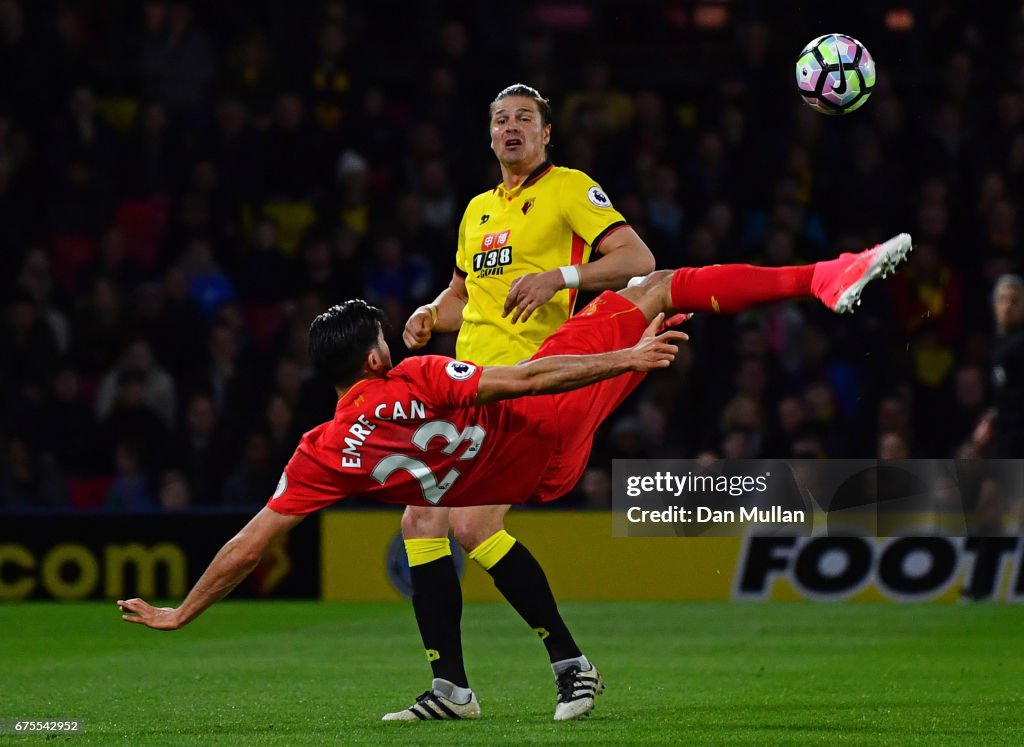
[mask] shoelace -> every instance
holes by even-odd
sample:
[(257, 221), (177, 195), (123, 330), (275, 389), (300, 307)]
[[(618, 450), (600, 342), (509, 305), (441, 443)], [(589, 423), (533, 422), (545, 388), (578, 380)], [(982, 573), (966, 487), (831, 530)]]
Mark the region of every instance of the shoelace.
[(572, 700), (575, 693), (577, 682), (577, 678), (581, 671), (579, 667), (573, 666), (568, 669), (559, 675), (556, 680), (556, 686), (558, 693), (558, 702), (568, 702)]
[[(420, 718), (423, 719), (427, 718), (435, 720), (444, 720), (446, 716), (448, 719), (459, 720), (462, 718), (457, 712), (447, 706), (439, 696), (429, 690), (416, 698), (416, 703), (408, 709)], [(429, 715), (426, 718), (421, 711)]]

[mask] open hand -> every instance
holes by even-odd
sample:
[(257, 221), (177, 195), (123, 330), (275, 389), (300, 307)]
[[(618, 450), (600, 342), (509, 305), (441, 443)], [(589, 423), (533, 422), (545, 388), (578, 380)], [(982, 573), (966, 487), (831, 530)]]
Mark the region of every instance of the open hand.
[(512, 313), (511, 323), (514, 324), (518, 321), (527, 321), (534, 311), (553, 297), (555, 293), (564, 288), (565, 281), (560, 271), (556, 269), (548, 272), (526, 274), (513, 281), (505, 301), (502, 317), (507, 317)]
[(688, 335), (676, 330), (658, 331), (664, 328), (665, 318), (664, 313), (660, 313), (651, 321), (640, 340), (631, 350), (631, 363), (633, 370), (643, 372), (669, 367), (676, 356), (678, 349), (674, 343), (689, 340)]
[(158, 608), (154, 607), (141, 598), (134, 598), (129, 600), (118, 600), (118, 606), (124, 621), (145, 625), (151, 628), (159, 630), (175, 630), (181, 627), (177, 617), (177, 609), (168, 607)]

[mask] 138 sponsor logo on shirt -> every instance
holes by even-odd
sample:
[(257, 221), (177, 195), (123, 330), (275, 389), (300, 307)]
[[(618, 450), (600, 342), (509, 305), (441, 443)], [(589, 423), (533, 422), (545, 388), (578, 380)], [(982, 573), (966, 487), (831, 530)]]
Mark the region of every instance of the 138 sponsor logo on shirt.
[(511, 230), (486, 234), (482, 239), (480, 252), (473, 256), (473, 268), (479, 277), (503, 274), (505, 266), (511, 265), (512, 259), (512, 247), (508, 244)]

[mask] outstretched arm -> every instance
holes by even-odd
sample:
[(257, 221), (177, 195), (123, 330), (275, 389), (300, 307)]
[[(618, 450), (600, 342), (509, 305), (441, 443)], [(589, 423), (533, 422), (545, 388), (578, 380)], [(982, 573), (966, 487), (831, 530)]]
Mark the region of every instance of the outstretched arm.
[(482, 371), (475, 405), (529, 395), (556, 393), (580, 388), (628, 372), (645, 372), (669, 366), (674, 359), (678, 349), (672, 342), (688, 340), (686, 333), (672, 330), (657, 334), (664, 320), (664, 314), (659, 314), (649, 325), (638, 343), (631, 348), (588, 355), (567, 355), (538, 358), (515, 366), (503, 366), (486, 368)]
[(144, 625), (159, 630), (175, 630), (189, 623), (214, 603), (228, 594), (255, 568), (266, 551), (276, 539), (282, 536), (302, 520), (303, 516), (291, 516), (280, 514), (268, 508), (263, 508), (237, 535), (226, 543), (217, 554), (210, 565), (179, 607), (156, 608), (139, 598), (118, 601), (123, 620)]

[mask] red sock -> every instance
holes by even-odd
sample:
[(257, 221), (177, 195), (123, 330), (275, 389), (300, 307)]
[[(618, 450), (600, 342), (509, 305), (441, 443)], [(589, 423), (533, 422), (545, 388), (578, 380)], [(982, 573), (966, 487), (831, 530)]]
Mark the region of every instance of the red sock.
[(814, 265), (769, 268), (742, 264), (727, 264), (695, 268), (683, 268), (676, 270), (672, 278), (671, 293), (674, 308), (680, 312), (709, 312), (731, 314), (738, 313), (758, 304), (811, 295), (811, 280), (814, 270)]

